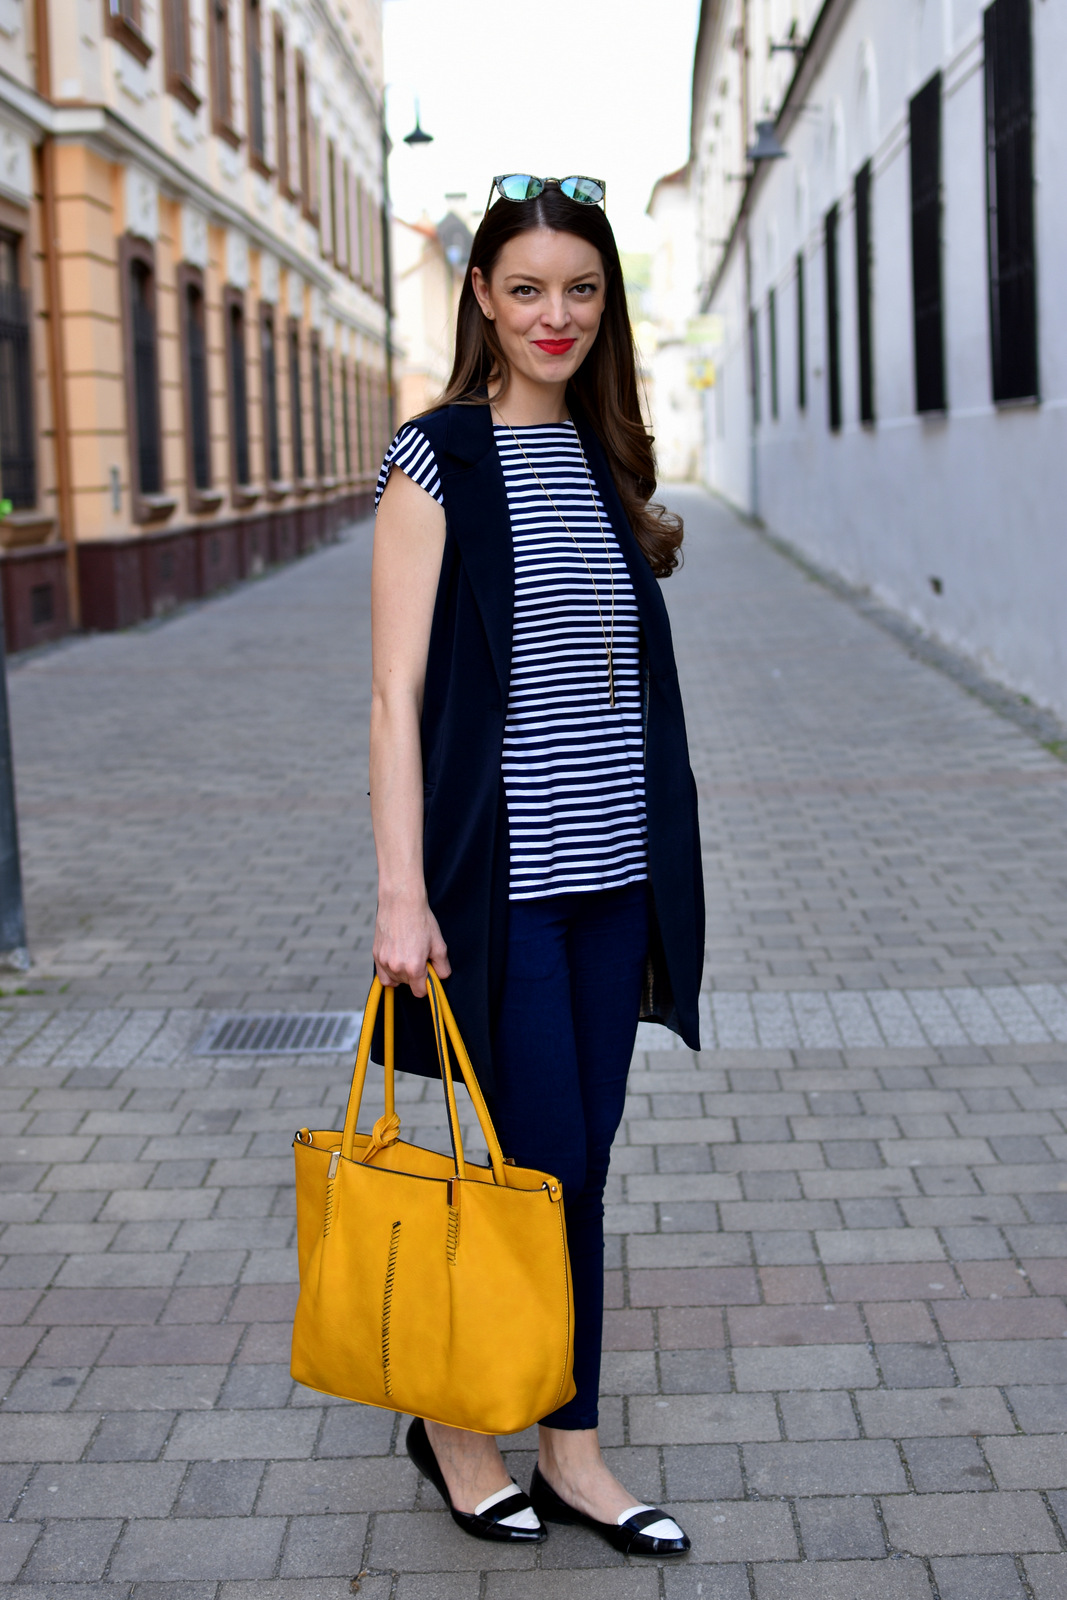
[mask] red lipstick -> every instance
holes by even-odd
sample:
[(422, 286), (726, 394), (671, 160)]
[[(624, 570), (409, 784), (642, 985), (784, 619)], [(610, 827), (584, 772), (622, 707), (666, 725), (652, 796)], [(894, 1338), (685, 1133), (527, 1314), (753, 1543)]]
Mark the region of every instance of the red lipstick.
[(567, 354), (576, 342), (574, 338), (567, 339), (551, 339), (532, 341), (535, 345), (549, 355), (555, 356)]

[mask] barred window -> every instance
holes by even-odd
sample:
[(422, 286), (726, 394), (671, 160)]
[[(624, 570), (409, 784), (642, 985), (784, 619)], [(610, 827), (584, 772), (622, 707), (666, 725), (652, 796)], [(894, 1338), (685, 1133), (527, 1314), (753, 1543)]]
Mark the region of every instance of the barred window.
[(1032, 50), (1030, 0), (997, 0), (984, 11), (988, 237), (992, 384), (995, 401), (1036, 398), (1039, 393), (1034, 218)]
[(247, 371), (243, 298), (238, 291), (228, 290), (226, 300), (227, 361), (229, 384), (230, 429), (232, 445), (233, 475), (236, 486), (247, 486), (251, 481), (247, 397)]
[(796, 318), (797, 406), (800, 413), (806, 411), (807, 397), (806, 372), (806, 318), (805, 265), (803, 252), (799, 251), (796, 257)]
[(298, 483), (305, 478), (300, 332), (300, 323), (293, 318), (289, 325), (289, 374), (292, 468), (294, 480)]
[(910, 102), (910, 152), (913, 304), (916, 410), (920, 413), (943, 411), (947, 404), (944, 354), (942, 249), (941, 148), (941, 75), (937, 72)]
[(22, 287), (20, 275), (22, 240), (18, 234), (0, 229), (0, 492), (17, 510), (35, 507), (37, 498), (36, 456), (31, 349), (31, 329), (28, 291)]
[(826, 212), (824, 228), (826, 289), (826, 354), (828, 409), (828, 420), (831, 431), (838, 432), (842, 425), (839, 307), (838, 243), (839, 211), (836, 203)]
[(868, 425), (875, 420), (872, 311), (871, 181), (871, 166), (868, 160), (857, 173), (854, 186), (857, 289), (857, 317), (860, 420)]

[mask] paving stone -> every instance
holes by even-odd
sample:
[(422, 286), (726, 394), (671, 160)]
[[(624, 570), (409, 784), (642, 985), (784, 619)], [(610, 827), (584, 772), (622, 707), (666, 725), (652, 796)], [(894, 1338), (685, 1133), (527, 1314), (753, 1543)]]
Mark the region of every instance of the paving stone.
[(692, 1559), (696, 1561), (727, 1562), (745, 1560), (796, 1561), (799, 1552), (788, 1506), (779, 1502), (730, 1501), (712, 1502), (675, 1507), (692, 1541)]
[(847, 1439), (857, 1438), (859, 1429), (848, 1394), (832, 1392), (817, 1392), (808, 1394), (782, 1394), (779, 1401), (787, 1435), (792, 1440)]
[[(903, 1440), (903, 1448), (915, 1488), (921, 1492), (984, 1490), (995, 1486), (974, 1438), (943, 1438)], [(995, 1445), (1004, 1441), (992, 1439), (988, 1443)], [(1000, 1482), (999, 1487), (1018, 1487)]]
[(37, 1475), (17, 1511), (20, 1518), (81, 1518), (166, 1517), (174, 1502), (184, 1469), (176, 1465), (143, 1462), (136, 1465), (102, 1463), (49, 1466)]
[(122, 1519), (109, 1521), (95, 1520), (58, 1521), (45, 1527), (21, 1574), (24, 1581), (52, 1583), (59, 1582), (83, 1584), (101, 1578), (122, 1527)]
[(910, 1560), (854, 1561), (841, 1562), (817, 1562), (796, 1567), (780, 1565), (755, 1567), (755, 1587), (758, 1600), (931, 1600), (931, 1588), (922, 1562)]
[(165, 1458), (169, 1460), (305, 1459), (312, 1453), (320, 1420), (316, 1411), (262, 1411), (195, 1413), (180, 1416), (166, 1447)]
[(856, 1399), (865, 1431), (869, 1437), (889, 1438), (930, 1437), (969, 1434), (1014, 1434), (1015, 1428), (1010, 1413), (996, 1389), (954, 1389), (857, 1393)]
[(0, 1461), (18, 1462), (46, 1461), (61, 1462), (78, 1460), (89, 1440), (100, 1418), (93, 1415), (70, 1415), (13, 1414), (4, 1417), (0, 1432)]
[(273, 1574), (286, 1526), (283, 1518), (228, 1518), (206, 1519), (180, 1518), (169, 1521), (142, 1520), (130, 1524), (111, 1563), (110, 1576), (115, 1579), (184, 1581), (189, 1579), (270, 1578)]
[(1067, 1380), (1067, 1345), (1062, 1341), (1017, 1339), (1012, 1341), (966, 1342), (951, 1343), (949, 1347), (950, 1357), (961, 1382), (968, 1385), (1011, 1383), (1055, 1384)]
[(0, 1523), (0, 1581), (11, 1582), (16, 1578), (40, 1532), (38, 1525), (20, 1525), (8, 1523)]
[(1021, 1426), (1028, 1433), (1067, 1432), (1067, 1384), (1061, 1385), (1041, 1385), (1008, 1388), (1007, 1395)]
[(1067, 1555), (1060, 1554), (1048, 1556), (1026, 1556), (1024, 1564), (1027, 1577), (1032, 1587), (1035, 1600), (1058, 1600), (1065, 1591), (1064, 1585), (1067, 1584)]
[[(732, 1388), (729, 1361), (724, 1350), (679, 1351), (665, 1350), (659, 1356), (660, 1383), (653, 1381), (638, 1391), (636, 1387), (628, 1392), (654, 1392), (661, 1387), (663, 1394), (703, 1394), (728, 1392)], [(610, 1391), (602, 1384), (602, 1393)]]
[(920, 1387), (936, 1388), (949, 1385), (952, 1379), (952, 1370), (944, 1351), (931, 1340), (921, 1343), (877, 1344), (874, 1352), (887, 1387), (912, 1389)]
[(738, 1390), (856, 1389), (876, 1387), (878, 1381), (873, 1361), (867, 1347), (859, 1345), (823, 1345), (811, 1348), (737, 1349), (734, 1355), (734, 1368)]
[(881, 1500), (888, 1540), (897, 1550), (918, 1555), (994, 1554), (1010, 1549), (1019, 1552), (1049, 1552), (1059, 1549), (1058, 1538), (1039, 1495), (1025, 1492), (971, 1494), (929, 1494), (910, 1498), (892, 1496)]
[(742, 1566), (716, 1564), (712, 1567), (696, 1565), (688, 1559), (684, 1566), (668, 1566), (663, 1570), (664, 1591), (669, 1600), (751, 1600), (746, 1569)]
[(896, 1493), (907, 1487), (896, 1447), (889, 1441), (849, 1440), (845, 1441), (765, 1444), (745, 1444), (743, 1454), (749, 1487), (761, 1494), (780, 1496)]
[(631, 1441), (640, 1444), (690, 1444), (723, 1443), (779, 1439), (779, 1429), (776, 1411), (770, 1397), (762, 1394), (694, 1396), (657, 1400), (646, 1396), (634, 1397), (629, 1407)]
[(296, 1517), (292, 1519), (282, 1558), (281, 1573), (283, 1577), (314, 1577), (351, 1574), (361, 1560), (368, 1522), (367, 1516), (335, 1513), (329, 1516)]
[[(264, 1472), (264, 1462), (240, 1461), (196, 1461), (189, 1469), (172, 1515), (180, 1517), (244, 1517), (251, 1513)], [(263, 1507), (263, 1514), (269, 1514), (269, 1508)]]
[(206, 1410), (215, 1404), (226, 1376), (225, 1366), (190, 1366), (172, 1367), (99, 1367), (92, 1372), (77, 1397), (75, 1409), (93, 1409), (109, 1412), (128, 1412), (161, 1411), (164, 1407), (171, 1411)]
[[(472, 1565), (471, 1540), (452, 1521), (446, 1512), (437, 1510), (405, 1513), (381, 1513), (375, 1517), (369, 1553), (370, 1566), (377, 1569), (440, 1574), (469, 1571)], [(535, 1566), (535, 1547), (485, 1543), (477, 1552), (477, 1566), (481, 1571), (530, 1570)]]
[(1018, 1436), (990, 1439), (986, 1446), (986, 1454), (1000, 1489), (1033, 1489), (1046, 1490), (1067, 1488), (1067, 1437), (1050, 1435), (1032, 1438)]
[(871, 1502), (853, 1495), (844, 1498), (799, 1500), (796, 1507), (806, 1559), (815, 1562), (845, 1559), (879, 1559), (885, 1557), (885, 1545), (879, 1521)]
[(1010, 1555), (978, 1557), (945, 1557), (934, 1559), (932, 1567), (942, 1600), (1024, 1600), (1024, 1591), (1013, 1559)]

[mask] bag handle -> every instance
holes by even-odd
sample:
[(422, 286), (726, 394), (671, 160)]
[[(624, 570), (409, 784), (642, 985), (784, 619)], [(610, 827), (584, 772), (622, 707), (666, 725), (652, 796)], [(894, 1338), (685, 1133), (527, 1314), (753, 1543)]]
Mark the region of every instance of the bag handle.
[[(486, 1143), (495, 1182), (501, 1186), (507, 1186), (506, 1168), (501, 1147), (486, 1103), (439, 978), (432, 966), (428, 964), (427, 979), (438, 1056), (448, 1112), (457, 1179), (465, 1177), (465, 1162), (456, 1103), (449, 1048), (450, 1041)], [(353, 1160), (355, 1135), (366, 1078), (374, 1029), (384, 989), (385, 1075), (385, 1119), (395, 1117), (394, 1054), (394, 987), (384, 987), (375, 974), (365, 1007), (341, 1143), (341, 1153), (346, 1159)]]

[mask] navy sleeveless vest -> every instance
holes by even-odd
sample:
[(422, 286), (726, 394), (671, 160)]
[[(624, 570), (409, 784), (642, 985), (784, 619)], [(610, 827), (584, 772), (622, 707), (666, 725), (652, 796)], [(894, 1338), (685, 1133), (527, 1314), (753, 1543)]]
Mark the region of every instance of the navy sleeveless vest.
[[(512, 648), (514, 569), (509, 507), (487, 404), (452, 404), (417, 420), (436, 454), (444, 498), (446, 537), (429, 645), (421, 729), (424, 779), (424, 866), (429, 902), (442, 930), (453, 971), (446, 989), (481, 1085), (492, 1096), (492, 1038), (503, 977), (509, 904), (508, 820), (501, 765)], [(696, 800), (668, 617), (660, 588), (631, 531), (600, 441), (574, 402), (569, 407), (601, 497), (631, 575), (641, 621), (645, 724), (646, 792), (651, 941), (641, 1019), (662, 1022), (698, 1050), (698, 996), (704, 956), (704, 899)], [(396, 1066), (428, 1076), (438, 1075), (428, 1004), (401, 987), (396, 996)], [(374, 1059), (381, 1061), (380, 1025)]]

